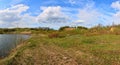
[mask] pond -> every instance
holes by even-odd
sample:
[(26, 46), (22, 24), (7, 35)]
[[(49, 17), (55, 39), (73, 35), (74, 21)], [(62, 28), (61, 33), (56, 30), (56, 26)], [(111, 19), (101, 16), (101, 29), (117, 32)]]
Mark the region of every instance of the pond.
[(29, 35), (15, 34), (0, 34), (0, 58), (6, 57), (12, 49), (16, 47), (17, 45), (26, 40), (29, 38)]

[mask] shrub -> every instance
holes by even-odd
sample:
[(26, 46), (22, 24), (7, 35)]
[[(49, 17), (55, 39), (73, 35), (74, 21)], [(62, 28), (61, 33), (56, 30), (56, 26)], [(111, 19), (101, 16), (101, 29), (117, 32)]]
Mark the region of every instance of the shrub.
[(51, 33), (47, 36), (50, 38), (60, 38), (65, 37), (65, 35), (57, 32), (52, 32), (54, 33)]
[(71, 28), (69, 26), (66, 26), (62, 27), (58, 30), (61, 31), (62, 31), (66, 28)]

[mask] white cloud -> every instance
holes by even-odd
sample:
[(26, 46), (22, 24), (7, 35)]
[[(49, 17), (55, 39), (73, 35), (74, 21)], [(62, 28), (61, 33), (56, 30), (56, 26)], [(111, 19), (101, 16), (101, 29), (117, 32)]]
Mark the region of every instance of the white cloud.
[(99, 19), (100, 13), (98, 11), (91, 9), (93, 10), (88, 9), (84, 8), (86, 9), (80, 9), (79, 12), (78, 16), (80, 19), (85, 21), (86, 22), (94, 22), (94, 21)]
[(37, 20), (40, 24), (41, 26), (45, 25), (43, 26), (54, 28), (59, 28), (59, 27), (67, 25), (68, 21), (69, 21), (69, 17), (62, 11), (62, 7), (58, 6), (50, 6), (52, 7), (48, 6), (50, 7), (41, 7), (41, 11), (42, 10), (44, 11), (42, 12), (38, 15)]
[(71, 5), (80, 6), (84, 6), (88, 3), (93, 3), (93, 0), (63, 0), (67, 2), (65, 3), (70, 3)]
[(84, 20), (76, 20), (78, 21), (74, 21), (77, 23), (84, 23)]
[(114, 23), (116, 24), (120, 24), (120, 1), (115, 1), (117, 2), (113, 2), (111, 5), (111, 7), (115, 9), (116, 10), (118, 10), (113, 14), (112, 18)]
[(25, 27), (34, 27), (36, 26), (32, 26), (34, 25), (38, 26), (36, 25), (39, 24), (36, 20), (36, 17), (31, 16), (28, 14), (26, 14), (22, 16), (21, 20), (12, 22), (12, 24), (11, 25), (15, 27), (18, 27), (16, 26), (24, 28)]
[(61, 9), (63, 9), (59, 6), (55, 6), (53, 7), (41, 7), (43, 11), (44, 12), (40, 13), (37, 19), (39, 22), (48, 23), (64, 23), (68, 21), (68, 17), (64, 14), (66, 13), (63, 13)]
[(115, 17), (120, 17), (120, 11), (119, 11), (115, 13), (114, 16)]
[(69, 26), (75, 27), (73, 26), (79, 26), (83, 24), (84, 22), (84, 20), (78, 20), (74, 21), (70, 23), (69, 22)]
[(120, 11), (117, 11), (117, 12), (113, 14), (112, 18), (112, 22), (114, 22), (114, 24), (120, 24)]
[[(88, 27), (96, 25), (102, 22), (100, 22), (100, 21), (103, 14), (99, 12), (95, 7), (94, 9), (94, 2), (93, 4), (89, 4), (85, 5), (85, 7), (81, 9), (79, 9), (78, 17), (80, 21), (81, 20), (84, 21), (82, 24), (86, 26), (90, 26)], [(81, 25), (81, 23), (79, 24)], [(77, 25), (79, 25), (78, 23)], [(98, 21), (99, 21), (99, 22), (98, 23)]]
[(120, 1), (115, 1), (117, 2), (113, 2), (111, 5), (111, 7), (117, 9), (115, 10), (120, 10)]
[[(75, 22), (74, 20), (72, 23), (73, 26), (80, 26), (78, 25), (83, 26), (90, 27), (98, 25), (98, 24), (107, 25), (112, 22), (110, 21), (111, 19), (111, 15), (106, 15), (106, 14), (110, 14), (110, 12), (105, 12), (107, 13), (105, 14), (101, 12), (102, 11), (98, 11), (100, 10), (95, 7), (95, 3), (94, 2), (90, 2), (92, 3), (89, 3), (85, 5), (84, 6), (84, 7), (78, 10), (79, 13), (77, 15), (78, 17)], [(78, 21), (80, 22), (77, 22)]]
[(23, 14), (23, 12), (27, 11), (29, 7), (25, 5), (21, 4), (17, 4), (19, 5), (12, 6), (9, 8), (3, 9), (5, 10), (0, 10), (0, 27), (17, 27), (15, 26), (24, 27), (30, 27), (35, 24), (38, 24), (36, 21), (35, 17), (31, 16), (28, 14), (27, 13)]
[(18, 27), (16, 26), (21, 27), (36, 27), (42, 25), (40, 26), (45, 26), (55, 28), (55, 27), (58, 28), (61, 26), (67, 25), (66, 24), (69, 19), (69, 17), (67, 15), (66, 16), (64, 12), (62, 12), (62, 7), (58, 6), (50, 7), (42, 7), (40, 8), (44, 11), (38, 14), (40, 15), (36, 16), (31, 16), (31, 15), (27, 13), (23, 13), (26, 12), (28, 9), (30, 7), (22, 4), (18, 4), (20, 5), (11, 6), (10, 8), (3, 9), (5, 10), (0, 10), (0, 27)]
[[(39, 15), (37, 16), (31, 16), (31, 15), (27, 13), (23, 13), (26, 12), (29, 8), (30, 7), (22, 4), (20, 4), (12, 6), (9, 8), (3, 9), (5, 10), (0, 10), (0, 27), (4, 26), (11, 27), (17, 27), (15, 26), (24, 27), (28, 27), (43, 26), (55, 28), (59, 28), (60, 26), (64, 26), (68, 25), (73, 26), (71, 25), (75, 26), (78, 25), (89, 26), (93, 26), (98, 24), (102, 22), (102, 23), (104, 24), (108, 23), (107, 24), (112, 22), (113, 20), (116, 23), (120, 23), (120, 1), (113, 2), (111, 5), (112, 8), (116, 9), (116, 13), (110, 15), (106, 15), (110, 13), (111, 12), (106, 12), (105, 14), (99, 11), (99, 9), (98, 9), (94, 6), (94, 2), (90, 2), (86, 4), (87, 3), (83, 2), (85, 0), (69, 0), (69, 3), (77, 5), (82, 2), (86, 5), (83, 6), (83, 8), (76, 8), (68, 7), (54, 6), (50, 6), (46, 7), (42, 6), (41, 5), (40, 10), (42, 10), (42, 12), (37, 14)], [(103, 22), (101, 21), (105, 21)], [(79, 1), (81, 2), (78, 2)], [(111, 16), (112, 15), (114, 16)]]
[(22, 4), (14, 6), (13, 7), (2, 10), (0, 10), (0, 21), (8, 22), (19, 21), (20, 20), (22, 16), (21, 15), (22, 12), (26, 11), (29, 7)]

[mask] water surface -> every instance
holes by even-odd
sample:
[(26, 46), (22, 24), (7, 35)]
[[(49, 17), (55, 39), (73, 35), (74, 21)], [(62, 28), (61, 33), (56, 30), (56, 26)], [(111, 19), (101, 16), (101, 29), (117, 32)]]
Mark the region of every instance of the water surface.
[(1, 58), (7, 56), (12, 49), (14, 48), (20, 43), (28, 39), (29, 37), (29, 35), (13, 34), (0, 34), (0, 56)]

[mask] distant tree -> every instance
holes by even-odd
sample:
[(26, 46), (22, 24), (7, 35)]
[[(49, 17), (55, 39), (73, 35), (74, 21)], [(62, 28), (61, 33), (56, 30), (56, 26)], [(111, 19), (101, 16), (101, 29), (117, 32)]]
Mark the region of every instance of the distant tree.
[(71, 28), (69, 26), (66, 26), (59, 28), (59, 31), (61, 31), (65, 29), (66, 28)]
[(77, 26), (77, 29), (88, 29), (88, 28), (80, 26)]

